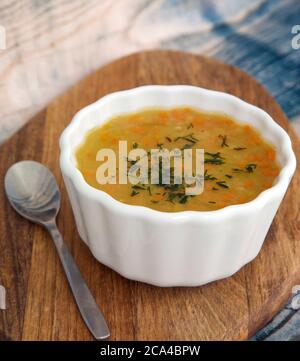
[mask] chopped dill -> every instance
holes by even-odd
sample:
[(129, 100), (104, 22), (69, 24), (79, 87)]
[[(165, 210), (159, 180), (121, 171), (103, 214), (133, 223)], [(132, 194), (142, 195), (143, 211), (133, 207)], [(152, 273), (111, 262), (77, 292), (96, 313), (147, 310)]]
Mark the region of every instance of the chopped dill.
[(253, 173), (254, 169), (255, 170), (257, 166), (256, 164), (248, 164), (245, 168), (246, 172), (251, 173)]
[(213, 176), (210, 174), (209, 175), (207, 170), (205, 170), (204, 175), (204, 180), (216, 180), (217, 178)]
[(198, 139), (193, 136), (193, 133), (191, 133), (189, 134), (184, 136), (180, 136), (176, 138), (175, 137), (175, 141), (181, 140), (185, 140), (191, 143), (195, 144), (198, 140)]
[(204, 163), (211, 164), (219, 165), (224, 164), (224, 158), (222, 157), (220, 152), (213, 153), (207, 152), (205, 152), (205, 155), (210, 157), (204, 160)]
[(227, 142), (227, 136), (225, 135), (221, 135), (217, 136), (221, 139), (221, 147), (229, 147), (228, 143)]
[(229, 188), (229, 187), (226, 183), (225, 181), (218, 181), (215, 183), (221, 187), (225, 188)]
[(193, 146), (193, 144), (186, 144), (180, 149), (182, 150), (187, 149), (191, 149)]

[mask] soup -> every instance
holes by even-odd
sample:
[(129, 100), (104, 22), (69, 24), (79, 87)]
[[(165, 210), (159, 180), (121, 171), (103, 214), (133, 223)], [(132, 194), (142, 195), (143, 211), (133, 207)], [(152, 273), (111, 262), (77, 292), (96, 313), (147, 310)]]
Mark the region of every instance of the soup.
[[(230, 205), (239, 204), (251, 201), (267, 188), (271, 187), (280, 170), (276, 157), (275, 149), (261, 137), (259, 133), (251, 126), (238, 123), (225, 114), (205, 113), (192, 108), (182, 107), (170, 109), (146, 109), (136, 113), (120, 115), (111, 119), (103, 125), (90, 131), (76, 151), (77, 166), (88, 184), (107, 193), (116, 199), (127, 204), (144, 206), (161, 211), (174, 212), (190, 210), (201, 211), (213, 211)], [(108, 148), (113, 150), (117, 156), (116, 180), (119, 175), (118, 160), (119, 148), (119, 141), (127, 140), (128, 150), (132, 149), (141, 148), (149, 152), (153, 149), (167, 149), (171, 151), (176, 148), (184, 152), (185, 149), (204, 149), (204, 188), (202, 193), (197, 195), (187, 195), (185, 191), (186, 185), (170, 184), (151, 184), (149, 175), (149, 182), (144, 181), (137, 184), (119, 184), (99, 184), (96, 175), (100, 162), (95, 159), (100, 149)], [(128, 167), (134, 165), (134, 161), (127, 159)], [(171, 166), (171, 181), (173, 168)]]

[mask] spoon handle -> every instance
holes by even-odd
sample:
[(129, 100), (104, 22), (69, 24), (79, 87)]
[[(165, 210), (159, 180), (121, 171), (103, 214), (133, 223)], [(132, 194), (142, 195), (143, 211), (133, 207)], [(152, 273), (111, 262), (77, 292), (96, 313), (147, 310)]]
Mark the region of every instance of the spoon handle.
[(53, 239), (72, 291), (78, 307), (82, 316), (82, 317), (90, 331), (97, 340), (105, 339), (110, 336), (110, 332), (106, 323), (106, 322), (87, 285), (73, 258), (64, 242), (62, 237), (55, 223), (51, 223), (46, 225), (45, 225)]

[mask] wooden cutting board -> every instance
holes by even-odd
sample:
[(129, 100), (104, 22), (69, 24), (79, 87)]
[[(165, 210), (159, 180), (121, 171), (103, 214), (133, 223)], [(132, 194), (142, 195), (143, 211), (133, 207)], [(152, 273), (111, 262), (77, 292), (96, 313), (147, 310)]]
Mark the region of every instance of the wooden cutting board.
[(180, 52), (152, 51), (131, 55), (109, 64), (83, 80), (53, 102), (0, 148), (0, 283), (7, 289), (7, 311), (0, 311), (0, 338), (18, 340), (92, 340), (76, 307), (50, 237), (43, 229), (24, 220), (12, 210), (5, 198), (3, 188), (3, 177), (9, 166), (15, 162), (25, 159), (37, 160), (47, 165), (56, 175), (62, 194), (62, 205), (58, 220), (58, 225), (75, 259), (105, 316), (110, 327), (113, 340), (245, 340), (270, 319), (290, 296), (292, 286), (300, 282), (300, 173), (299, 168), (269, 232), (262, 250), (256, 259), (231, 277), (205, 286), (192, 288), (159, 288), (128, 280), (96, 261), (78, 235), (59, 169), (59, 136), (76, 112), (84, 106), (111, 92), (147, 84), (190, 84), (231, 93), (266, 110), (290, 134), (296, 154), (300, 155), (300, 143), (279, 106), (261, 85), (242, 71), (214, 60)]

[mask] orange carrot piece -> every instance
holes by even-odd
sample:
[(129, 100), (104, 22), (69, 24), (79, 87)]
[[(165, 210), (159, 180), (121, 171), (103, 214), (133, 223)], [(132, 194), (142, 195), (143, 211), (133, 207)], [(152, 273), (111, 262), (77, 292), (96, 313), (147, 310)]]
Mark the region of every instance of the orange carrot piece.
[(275, 151), (271, 149), (271, 151), (270, 149), (267, 153), (267, 157), (270, 161), (274, 161), (275, 159)]
[(140, 134), (145, 134), (145, 130), (146, 131), (144, 127), (142, 126), (137, 126), (133, 128), (132, 127), (132, 131), (135, 133)]
[(244, 183), (245, 188), (252, 188), (254, 186), (254, 182), (251, 180), (246, 180)]

